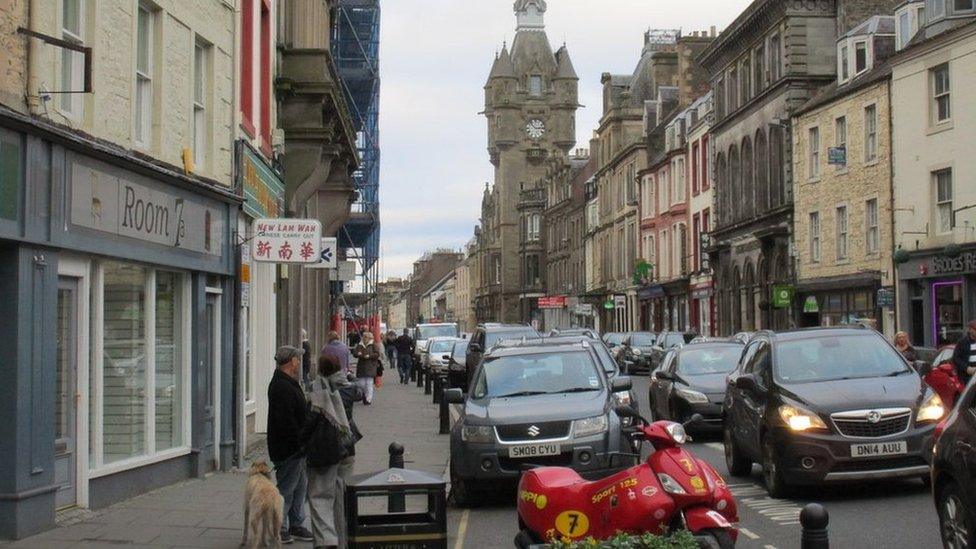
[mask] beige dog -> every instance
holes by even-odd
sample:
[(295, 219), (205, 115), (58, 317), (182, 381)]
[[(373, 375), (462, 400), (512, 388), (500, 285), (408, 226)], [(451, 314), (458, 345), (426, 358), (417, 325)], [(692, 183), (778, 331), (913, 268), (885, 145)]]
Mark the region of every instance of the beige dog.
[(245, 492), (244, 519), (244, 535), (241, 546), (249, 548), (268, 547), (281, 548), (281, 530), (283, 519), (283, 499), (271, 478), (271, 467), (264, 461), (256, 461), (251, 466)]

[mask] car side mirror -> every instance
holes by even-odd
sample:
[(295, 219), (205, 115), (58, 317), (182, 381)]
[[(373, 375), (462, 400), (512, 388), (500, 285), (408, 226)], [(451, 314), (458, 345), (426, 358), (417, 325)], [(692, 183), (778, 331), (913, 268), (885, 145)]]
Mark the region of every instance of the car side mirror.
[(483, 350), (480, 344), (475, 344), (473, 343), (469, 345), (468, 353), (479, 353), (483, 352)]
[(659, 370), (655, 372), (657, 379), (671, 381), (676, 381), (676, 377), (673, 373), (663, 370)]
[(652, 350), (659, 352), (663, 352), (664, 350), (664, 348), (660, 345), (654, 345), (652, 348)]
[(618, 417), (623, 418), (639, 419), (640, 417), (639, 413), (633, 406), (629, 405), (618, 405), (614, 407), (614, 411)]
[(465, 395), (460, 388), (452, 388), (445, 391), (443, 397), (446, 403), (451, 404), (464, 404), (465, 400)]
[(444, 361), (450, 361), (452, 357), (448, 354), (445, 354), (441, 356), (441, 359)]
[(744, 374), (736, 379), (735, 385), (740, 389), (746, 392), (753, 393), (759, 393), (761, 390), (758, 380), (754, 374)]
[(633, 383), (630, 377), (624, 376), (620, 376), (622, 377), (617, 377), (611, 380), (611, 386), (613, 392), (618, 392), (629, 391), (633, 388)]

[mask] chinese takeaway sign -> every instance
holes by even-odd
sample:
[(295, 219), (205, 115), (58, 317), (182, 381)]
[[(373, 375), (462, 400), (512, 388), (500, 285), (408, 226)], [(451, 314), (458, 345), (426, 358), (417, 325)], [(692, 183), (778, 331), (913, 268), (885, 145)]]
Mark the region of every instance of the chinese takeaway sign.
[(321, 261), (321, 223), (316, 220), (290, 219), (259, 219), (254, 222), (254, 235), (251, 248), (252, 261), (268, 263), (304, 264), (317, 263)]

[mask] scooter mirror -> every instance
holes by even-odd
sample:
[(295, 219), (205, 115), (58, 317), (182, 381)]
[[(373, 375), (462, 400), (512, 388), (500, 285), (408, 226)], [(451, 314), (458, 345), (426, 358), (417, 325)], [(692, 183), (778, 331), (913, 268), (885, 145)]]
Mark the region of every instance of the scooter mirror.
[(704, 417), (700, 414), (696, 413), (691, 416), (687, 421), (682, 424), (687, 430), (689, 427), (693, 427), (704, 421)]
[(625, 418), (639, 419), (639, 413), (632, 406), (628, 405), (619, 405), (614, 407), (614, 411), (618, 417)]

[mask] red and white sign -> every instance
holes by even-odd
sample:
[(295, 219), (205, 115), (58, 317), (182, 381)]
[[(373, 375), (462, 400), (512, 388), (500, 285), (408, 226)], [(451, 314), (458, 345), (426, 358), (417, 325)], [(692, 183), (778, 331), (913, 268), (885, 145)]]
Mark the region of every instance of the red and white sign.
[(253, 226), (255, 235), (252, 241), (252, 260), (256, 262), (271, 263), (306, 264), (317, 263), (321, 261), (321, 223), (317, 220), (293, 219), (260, 219), (255, 221)]
[(538, 298), (538, 307), (541, 309), (561, 309), (566, 307), (567, 299), (565, 296), (551, 296), (549, 297), (542, 297)]

